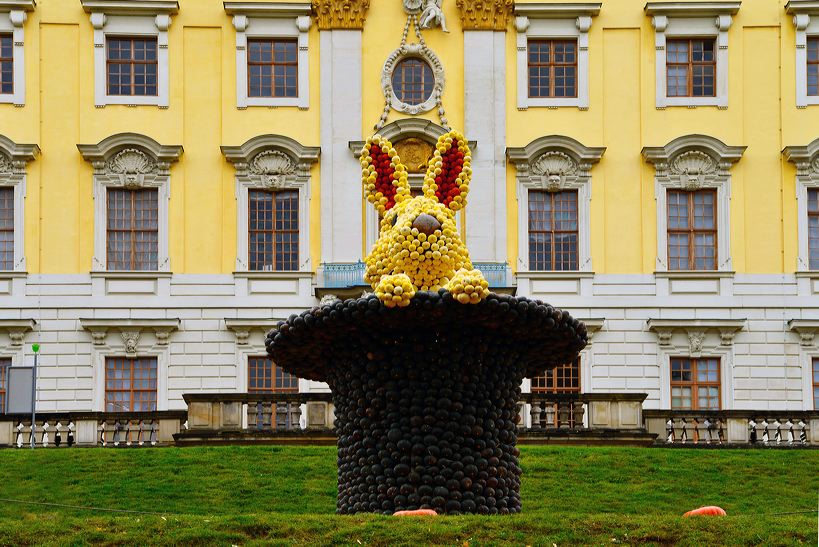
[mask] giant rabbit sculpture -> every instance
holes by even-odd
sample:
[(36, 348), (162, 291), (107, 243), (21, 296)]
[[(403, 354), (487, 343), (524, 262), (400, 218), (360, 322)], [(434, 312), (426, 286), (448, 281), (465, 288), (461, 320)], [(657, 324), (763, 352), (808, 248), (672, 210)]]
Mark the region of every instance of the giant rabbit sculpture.
[(480, 271), (473, 268), (468, 251), (457, 230), (455, 212), (465, 207), (471, 176), (471, 154), (466, 139), (458, 132), (452, 131), (440, 137), (424, 178), (423, 195), (411, 197), (407, 171), (389, 140), (377, 134), (367, 141), (361, 153), (362, 179), (366, 199), (375, 206), (381, 219), (379, 237), (366, 261), (365, 281), (370, 283), (379, 299), (388, 307), (406, 307), (417, 291), (448, 290), (459, 303), (478, 303), (489, 295), (488, 284)]

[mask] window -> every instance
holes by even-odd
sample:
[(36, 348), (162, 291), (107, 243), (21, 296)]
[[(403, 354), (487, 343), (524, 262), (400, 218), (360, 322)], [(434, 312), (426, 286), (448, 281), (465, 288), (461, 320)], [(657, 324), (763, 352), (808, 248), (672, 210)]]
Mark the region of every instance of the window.
[(6, 397), (7, 375), (7, 370), (11, 365), (11, 358), (5, 358), (0, 360), (0, 413), (5, 413), (6, 409)]
[(712, 358), (693, 359), (687, 358), (671, 358), (671, 386), (672, 410), (717, 410), (721, 409), (720, 384), (720, 359)]
[(146, 412), (157, 411), (157, 357), (137, 358), (130, 358), (108, 357), (106, 361), (105, 383), (105, 407), (107, 412)]
[(714, 97), (716, 86), (716, 72), (715, 39), (691, 38), (693, 39), (668, 39), (667, 44), (667, 97)]
[(819, 410), (819, 358), (814, 358), (812, 362), (812, 383), (813, 387), (814, 407), (815, 410)]
[(130, 38), (108, 36), (107, 41), (107, 94), (114, 96), (157, 96), (158, 80), (157, 38), (153, 37)]
[(254, 271), (292, 271), (298, 269), (299, 255), (299, 202), (297, 190), (271, 192), (260, 190), (249, 190), (249, 270)]
[(668, 205), (668, 257), (670, 270), (716, 270), (717, 263), (716, 190), (702, 190), (700, 191), (669, 191), (667, 195)]
[(248, 40), (248, 97), (286, 97), (290, 98), (298, 96), (298, 51), (297, 40), (267, 39)]
[(129, 270), (154, 271), (158, 269), (158, 189), (131, 190), (118, 188), (108, 188), (107, 193), (107, 262), (109, 270)]
[(529, 190), (529, 269), (535, 271), (569, 271), (578, 269), (578, 196), (577, 191), (548, 192), (544, 191)]
[(580, 378), (580, 360), (578, 357), (574, 362), (558, 366), (543, 375), (531, 378), (531, 392), (560, 393), (578, 393), (581, 391)]
[(394, 92), (399, 101), (409, 105), (420, 105), (431, 98), (435, 82), (431, 66), (425, 61), (419, 58), (410, 57), (402, 60), (397, 64), (392, 74), (392, 83)]
[(819, 270), (819, 189), (808, 189), (808, 237), (809, 259), (809, 268), (812, 270)]
[(0, 190), (0, 270), (13, 270), (14, 264), (14, 187), (2, 187)]
[(5, 94), (12, 94), (14, 90), (13, 55), (13, 34), (0, 34), (0, 93)]
[(282, 370), (278, 365), (274, 365), (272, 360), (267, 357), (248, 357), (248, 393), (298, 393), (299, 389), (298, 384), (298, 377)]
[(809, 38), (807, 41), (807, 94), (810, 96), (819, 96), (819, 38)]
[(529, 40), (528, 45), (528, 92), (530, 98), (577, 97), (577, 63), (577, 40)]

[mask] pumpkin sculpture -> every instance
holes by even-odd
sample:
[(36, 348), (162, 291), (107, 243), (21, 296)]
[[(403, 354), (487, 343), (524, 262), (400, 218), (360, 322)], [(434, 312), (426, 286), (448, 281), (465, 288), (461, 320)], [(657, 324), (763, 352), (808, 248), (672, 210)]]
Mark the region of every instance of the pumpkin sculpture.
[(417, 291), (435, 291), (446, 288), (458, 302), (475, 304), (489, 296), (488, 284), (479, 270), (473, 269), (467, 248), (459, 236), (455, 220), (455, 212), (465, 207), (471, 176), (471, 154), (466, 140), (460, 133), (452, 131), (440, 137), (424, 179), (423, 195), (415, 197), (410, 195), (407, 171), (389, 140), (377, 135), (369, 139), (361, 153), (362, 178), (366, 199), (376, 207), (381, 218), (379, 238), (366, 260), (365, 280), (370, 283), (379, 299), (388, 307), (406, 307)]

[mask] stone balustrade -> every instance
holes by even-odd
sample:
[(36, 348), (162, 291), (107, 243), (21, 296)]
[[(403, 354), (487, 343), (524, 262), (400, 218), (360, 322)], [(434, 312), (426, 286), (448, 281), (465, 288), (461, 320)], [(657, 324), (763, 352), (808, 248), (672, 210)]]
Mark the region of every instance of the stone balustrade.
[(183, 411), (160, 411), (156, 412), (113, 413), (101, 412), (69, 412), (37, 413), (33, 429), (30, 415), (0, 414), (0, 447), (29, 448), (33, 437), (36, 448), (109, 447), (145, 447), (166, 446), (174, 443), (174, 435), (186, 428), (187, 413)]
[(743, 410), (702, 411), (657, 410), (643, 410), (648, 431), (657, 435), (657, 443), (671, 446), (738, 445), (794, 447), (819, 445), (819, 411), (765, 411)]

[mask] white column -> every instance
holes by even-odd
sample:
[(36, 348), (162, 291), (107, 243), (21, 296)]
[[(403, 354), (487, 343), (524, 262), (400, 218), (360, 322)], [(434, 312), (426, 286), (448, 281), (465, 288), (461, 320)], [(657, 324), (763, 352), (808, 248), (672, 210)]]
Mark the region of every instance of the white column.
[(323, 30), (320, 34), (321, 54), (320, 75), (321, 85), (320, 102), (321, 112), (320, 125), (322, 152), (321, 159), (321, 261), (328, 263), (354, 262), (362, 258), (362, 196), (360, 166), (350, 152), (348, 146), (349, 141), (360, 140), (362, 123), (362, 34), (360, 30)]
[(466, 242), (474, 262), (503, 262), (507, 260), (506, 207), (506, 88), (505, 33), (491, 30), (465, 30), (464, 38), (465, 136), (479, 145), (473, 152), (473, 179), (466, 209)]

